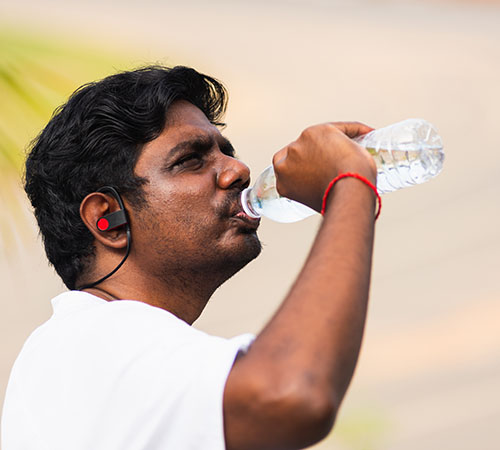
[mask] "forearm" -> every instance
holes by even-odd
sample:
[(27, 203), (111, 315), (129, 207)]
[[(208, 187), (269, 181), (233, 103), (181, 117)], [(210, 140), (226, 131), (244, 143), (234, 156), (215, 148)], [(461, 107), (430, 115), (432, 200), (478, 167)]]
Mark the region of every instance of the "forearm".
[(256, 339), (248, 353), (235, 364), (227, 385), (227, 399), (232, 399), (224, 404), (228, 449), (302, 448), (316, 442), (329, 432), (340, 403), (352, 376), (359, 352), (365, 320), (369, 287), (374, 226), (374, 193), (357, 179), (344, 179), (335, 186), (322, 224), (304, 267), (278, 311)]
[(285, 377), (304, 377), (315, 382), (313, 389), (323, 390), (326, 395), (333, 395), (332, 401), (338, 406), (350, 381), (358, 355), (364, 327), (368, 297), (373, 239), (374, 196), (372, 191), (359, 180), (345, 178), (335, 186), (321, 227), (304, 267), (279, 310), (256, 340), (251, 351), (259, 354), (259, 358), (268, 357), (266, 365), (270, 371), (275, 372), (274, 379), (279, 380)]

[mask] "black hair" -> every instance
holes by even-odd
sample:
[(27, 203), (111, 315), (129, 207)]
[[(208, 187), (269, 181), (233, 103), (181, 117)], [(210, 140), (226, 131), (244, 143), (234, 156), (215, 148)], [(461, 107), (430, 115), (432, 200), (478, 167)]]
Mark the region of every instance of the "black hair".
[(220, 82), (191, 68), (180, 66), (170, 68), (159, 66), (150, 66), (140, 69), (119, 73), (81, 87), (71, 95), (67, 103), (58, 108), (47, 125), (33, 142), (26, 163), (25, 190), (33, 206), (48, 259), (69, 289), (74, 289), (78, 278), (87, 268), (94, 255), (94, 238), (80, 217), (79, 209), (82, 201), (88, 194), (106, 185), (113, 187), (126, 197), (138, 209), (146, 202), (141, 189), (146, 180), (134, 175), (134, 167), (143, 146), (160, 135), (165, 126), (167, 110), (173, 101), (183, 99), (200, 108), (212, 124), (221, 125), (227, 102), (227, 92)]

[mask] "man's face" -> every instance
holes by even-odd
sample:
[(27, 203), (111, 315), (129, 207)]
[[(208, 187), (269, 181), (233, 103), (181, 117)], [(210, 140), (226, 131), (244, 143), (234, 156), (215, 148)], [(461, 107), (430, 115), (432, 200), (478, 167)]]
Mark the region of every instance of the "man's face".
[(234, 151), (231, 145), (208, 120), (201, 110), (186, 101), (176, 101), (171, 106), (167, 115), (166, 127), (159, 137), (145, 145), (135, 167), (135, 174), (150, 181), (143, 186), (147, 207), (132, 215), (133, 250), (143, 266), (152, 276), (165, 277), (177, 276), (186, 277), (205, 273), (222, 283), (259, 254), (261, 246), (256, 233), (259, 221), (250, 218), (242, 211), (238, 200), (241, 190), (249, 184), (249, 168), (234, 157)]

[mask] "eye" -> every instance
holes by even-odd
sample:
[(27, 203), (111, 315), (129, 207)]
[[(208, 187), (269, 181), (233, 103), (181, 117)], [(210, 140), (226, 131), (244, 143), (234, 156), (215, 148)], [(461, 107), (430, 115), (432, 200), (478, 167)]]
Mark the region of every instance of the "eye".
[(195, 168), (199, 166), (203, 163), (203, 159), (201, 155), (197, 153), (192, 153), (182, 157), (172, 165), (173, 168)]

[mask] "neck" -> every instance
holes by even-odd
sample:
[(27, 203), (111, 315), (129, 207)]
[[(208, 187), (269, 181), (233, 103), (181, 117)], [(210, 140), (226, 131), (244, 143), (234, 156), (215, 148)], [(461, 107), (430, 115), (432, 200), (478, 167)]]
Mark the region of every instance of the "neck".
[(191, 325), (201, 314), (213, 293), (224, 280), (215, 283), (213, 275), (209, 277), (192, 274), (181, 276), (177, 274), (167, 277), (168, 282), (151, 277), (143, 278), (125, 273), (121, 275), (117, 274), (100, 284), (84, 291), (108, 301), (123, 300), (134, 300), (143, 302), (170, 312), (182, 320)]

